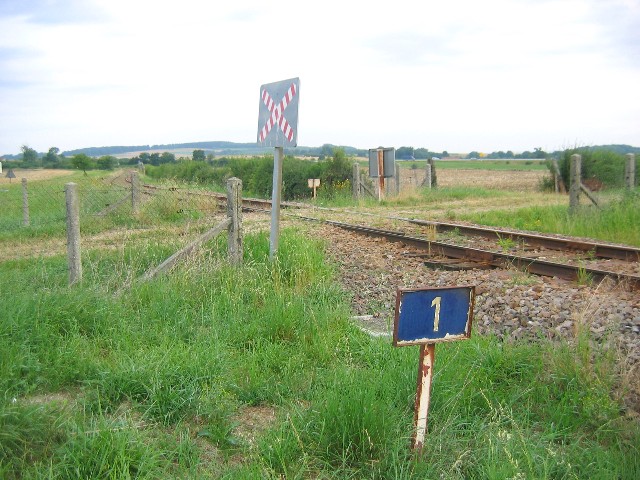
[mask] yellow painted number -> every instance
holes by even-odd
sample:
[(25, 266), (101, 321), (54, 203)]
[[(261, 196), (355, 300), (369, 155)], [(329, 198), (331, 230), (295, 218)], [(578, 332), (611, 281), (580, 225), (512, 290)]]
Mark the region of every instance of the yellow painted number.
[(440, 298), (439, 296), (434, 298), (431, 304), (432, 308), (433, 307), (435, 306), (434, 327), (434, 332), (437, 332), (439, 328), (440, 315), (441, 297)]

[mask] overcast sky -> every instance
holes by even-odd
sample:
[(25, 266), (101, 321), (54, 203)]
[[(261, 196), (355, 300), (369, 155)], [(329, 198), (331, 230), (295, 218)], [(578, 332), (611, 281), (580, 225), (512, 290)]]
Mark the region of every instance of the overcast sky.
[(260, 84), (300, 77), (298, 145), (317, 146), (327, 143), (363, 148), (412, 146), (452, 152), (512, 150), (516, 152), (540, 147), (548, 151), (575, 146), (622, 143), (640, 146), (640, 0), (541, 0), (303, 1), (87, 0), (0, 0), (0, 153), (17, 153), (24, 143), (41, 152), (55, 146), (63, 150), (94, 146), (158, 144), (216, 140), (256, 142)]

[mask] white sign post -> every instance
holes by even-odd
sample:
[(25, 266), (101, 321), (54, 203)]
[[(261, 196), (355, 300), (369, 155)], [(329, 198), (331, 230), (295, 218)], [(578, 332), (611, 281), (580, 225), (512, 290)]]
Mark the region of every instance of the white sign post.
[(320, 185), (320, 179), (308, 179), (308, 187), (313, 189), (313, 197), (315, 200), (316, 196), (316, 191), (317, 189)]
[(259, 145), (275, 147), (272, 198), (272, 213), (270, 243), (270, 259), (275, 257), (278, 247), (280, 210), (282, 183), (282, 165), (284, 156), (283, 147), (297, 147), (298, 115), (299, 92), (300, 86), (299, 77), (262, 85), (260, 91), (259, 115), (257, 141)]

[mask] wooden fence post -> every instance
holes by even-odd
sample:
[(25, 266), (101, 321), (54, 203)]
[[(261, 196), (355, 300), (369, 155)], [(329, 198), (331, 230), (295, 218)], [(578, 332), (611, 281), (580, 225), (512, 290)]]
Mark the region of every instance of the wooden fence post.
[(79, 203), (77, 193), (77, 184), (72, 182), (65, 184), (66, 209), (67, 231), (67, 248), (69, 275), (69, 285), (72, 285), (82, 280), (82, 267), (81, 260), (80, 237)]
[(573, 154), (570, 158), (570, 186), (569, 190), (570, 198), (570, 211), (575, 211), (579, 205), (579, 197), (581, 189), (581, 155), (577, 154)]
[(635, 188), (635, 169), (636, 165), (635, 160), (635, 156), (632, 152), (625, 155), (626, 159), (625, 166), (625, 185), (627, 189), (632, 190)]
[(23, 205), (23, 226), (30, 226), (29, 207), (28, 198), (27, 179), (22, 177), (22, 183)]
[(357, 162), (353, 164), (352, 186), (353, 188), (353, 196), (354, 200), (358, 201), (360, 197), (360, 172), (359, 165)]
[(140, 192), (138, 171), (131, 171), (131, 191), (132, 211), (134, 215), (139, 213), (139, 196)]
[(231, 222), (228, 228), (228, 250), (230, 263), (234, 265), (241, 265), (243, 257), (242, 220), (242, 182), (240, 178), (232, 177), (227, 180), (227, 215)]

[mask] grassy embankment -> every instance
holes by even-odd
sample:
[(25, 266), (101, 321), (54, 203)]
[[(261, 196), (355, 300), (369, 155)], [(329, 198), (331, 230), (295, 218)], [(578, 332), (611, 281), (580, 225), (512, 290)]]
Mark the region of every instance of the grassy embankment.
[(137, 276), (168, 253), (150, 242), (110, 251), (93, 250), (85, 256), (85, 277), (82, 284), (69, 289), (63, 256), (0, 262), (0, 478), (390, 478), (638, 478), (640, 471), (640, 425), (622, 408), (623, 380), (615, 366), (616, 350), (589, 345), (587, 328), (579, 332), (575, 345), (539, 343), (502, 343), (492, 338), (479, 338), (438, 347), (427, 445), (421, 457), (409, 454), (418, 348), (393, 349), (388, 339), (371, 339), (348, 323), (348, 303), (323, 257), (321, 244), (285, 230), (277, 263), (269, 262), (267, 234), (246, 237), (245, 266), (236, 270), (223, 262), (224, 237), (211, 244), (212, 249), (160, 279), (120, 291), (126, 277)]

